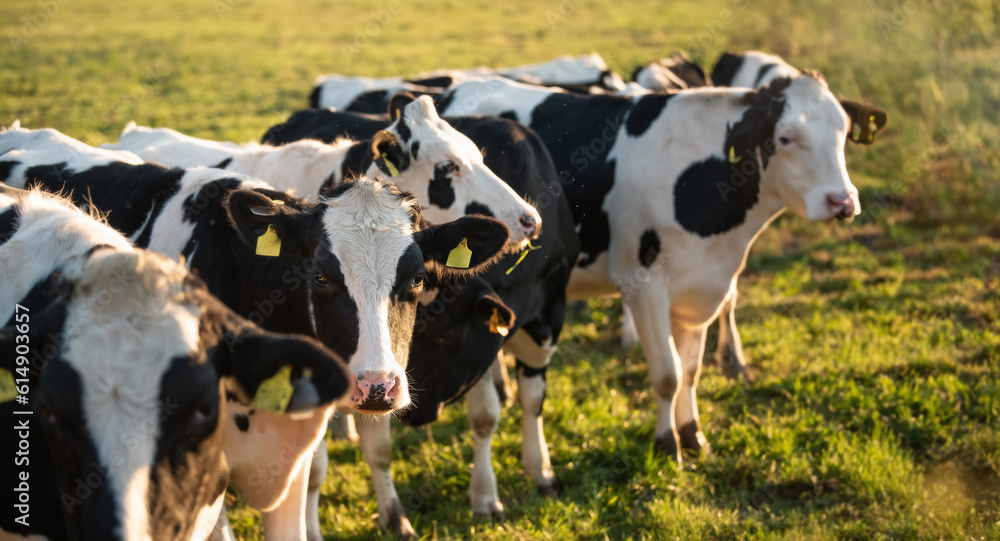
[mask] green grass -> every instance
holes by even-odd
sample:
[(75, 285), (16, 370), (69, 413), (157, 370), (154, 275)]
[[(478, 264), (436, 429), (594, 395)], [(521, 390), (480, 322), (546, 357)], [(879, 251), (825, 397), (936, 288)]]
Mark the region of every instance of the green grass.
[[(502, 525), (471, 517), (466, 500), (472, 442), (463, 408), (449, 408), (431, 433), (397, 426), (394, 471), (401, 497), (418, 532), (431, 538), (681, 539), (1000, 539), (1000, 200), (1000, 9), (995, 2), (967, 0), (680, 1), (661, 6), (638, 0), (489, 1), (399, 0), (368, 4), (354, 0), (182, 0), (155, 3), (100, 0), (7, 0), (0, 9), (0, 122), (53, 127), (93, 144), (113, 140), (128, 119), (220, 140), (249, 141), (305, 104), (314, 76), (329, 72), (381, 76), (445, 67), (517, 64), (596, 50), (626, 76), (636, 65), (683, 48), (708, 67), (726, 49), (763, 48), (824, 72), (837, 95), (881, 105), (890, 112), (890, 126), (872, 147), (849, 146), (846, 158), (866, 212), (852, 225), (811, 224), (792, 216), (783, 217), (757, 242), (742, 280), (738, 319), (757, 382), (747, 388), (726, 380), (717, 367), (707, 367), (700, 386), (700, 411), (716, 455), (675, 467), (649, 452), (654, 413), (642, 351), (617, 349), (618, 301), (594, 301), (568, 325), (550, 374), (545, 416), (554, 466), (566, 489), (559, 500), (541, 499), (519, 465), (519, 407), (507, 408), (496, 438), (494, 464), (509, 520)], [(325, 532), (330, 538), (379, 538), (367, 469), (355, 444), (329, 442), (332, 461), (320, 509)], [(260, 539), (258, 515), (236, 503), (229, 514), (240, 539)]]

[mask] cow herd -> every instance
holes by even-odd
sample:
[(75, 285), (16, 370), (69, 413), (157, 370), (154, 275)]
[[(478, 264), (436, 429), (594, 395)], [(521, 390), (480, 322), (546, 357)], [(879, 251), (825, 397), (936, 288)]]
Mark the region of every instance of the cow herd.
[(167, 129), (127, 125), (116, 143), (92, 147), (52, 129), (24, 129), (16, 121), (0, 135), (0, 416), (21, 431), (3, 431), (0, 448), (17, 466), (2, 473), (4, 486), (22, 487), (0, 511), (0, 534), (17, 539), (233, 539), (223, 500), (228, 485), (261, 515), (265, 539), (320, 540), (319, 495), (328, 467), (325, 437), (330, 420), (357, 417), (357, 439), (371, 472), (380, 526), (402, 536), (415, 536), (392, 479), (390, 418), (416, 426), (434, 422), (444, 405), (465, 397), (474, 444), (469, 496), (473, 513), (503, 518), (490, 447), (508, 390), (503, 353), (513, 354), (522, 420), (522, 465), (544, 496), (560, 494), (542, 427), (547, 369), (557, 346), (568, 300), (620, 294), (626, 311), (625, 331), (642, 343), (657, 409), (654, 448), (679, 462), (685, 452), (709, 453), (695, 398), (708, 324), (721, 320), (720, 351), (732, 377), (746, 373), (735, 317), (736, 283), (755, 238), (786, 208), (809, 220), (851, 219), (862, 209), (845, 161), (845, 141), (869, 145), (887, 122), (885, 110), (834, 97), (820, 73), (798, 70), (777, 57), (753, 52), (723, 55), (709, 75), (681, 53), (636, 69), (628, 84), (595, 54), (506, 69), (441, 70), (406, 78), (319, 77), (310, 98), (312, 107), (267, 130), (260, 144), (207, 141)]

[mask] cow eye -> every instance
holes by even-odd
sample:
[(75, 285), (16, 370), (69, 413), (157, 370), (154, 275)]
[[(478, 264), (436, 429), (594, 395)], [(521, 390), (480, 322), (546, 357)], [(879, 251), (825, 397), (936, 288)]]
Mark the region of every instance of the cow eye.
[(787, 146), (791, 144), (791, 140), (789, 137), (785, 136), (780, 136), (779, 139), (779, 143), (783, 146)]
[(421, 286), (424, 282), (425, 278), (423, 272), (417, 274), (413, 277), (411, 281), (411, 285), (413, 288), (417, 288)]
[(440, 162), (435, 165), (436, 172), (440, 172), (448, 174), (455, 173), (458, 169), (458, 165), (449, 160), (447, 161)]
[(197, 408), (190, 417), (189, 431), (189, 435), (196, 439), (204, 437), (215, 429), (217, 422), (217, 412), (218, 414), (217, 404), (206, 402)]
[(314, 276), (314, 282), (319, 285), (323, 286), (327, 286), (328, 285), (328, 281), (326, 277), (322, 274), (317, 272)]

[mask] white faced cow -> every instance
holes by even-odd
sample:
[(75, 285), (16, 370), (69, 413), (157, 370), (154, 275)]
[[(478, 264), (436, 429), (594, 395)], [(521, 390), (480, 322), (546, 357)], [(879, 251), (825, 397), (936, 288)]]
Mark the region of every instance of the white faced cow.
[[(757, 51), (748, 51), (741, 53), (724, 53), (715, 66), (709, 84), (734, 87), (760, 88), (781, 77), (796, 77), (802, 72), (777, 56)], [(736, 282), (732, 291), (724, 304), (719, 317), (719, 338), (715, 354), (716, 363), (722, 367), (727, 376), (736, 379), (742, 377), (748, 379), (747, 364), (736, 323), (735, 312), (737, 297)], [(851, 119), (852, 129), (849, 140), (862, 144), (872, 144), (875, 134), (887, 124), (887, 113), (882, 109), (862, 105), (850, 100), (840, 100), (840, 104)], [(667, 59), (638, 70), (633, 78), (648, 89), (667, 90), (674, 88), (664, 79), (656, 77), (665, 69), (677, 72), (680, 66), (687, 74), (692, 72), (680, 61), (679, 52)], [(622, 330), (622, 343), (625, 348), (638, 341), (631, 312), (625, 306)]]
[(213, 166), (263, 179), (272, 187), (306, 197), (314, 197), (323, 190), (358, 174), (388, 177), (403, 190), (413, 193), (423, 206), (422, 216), (433, 223), (449, 222), (468, 214), (479, 214), (497, 217), (507, 225), (512, 233), (510, 240), (518, 249), (537, 236), (542, 221), (536, 209), (527, 203), (484, 164), (481, 152), (471, 141), (439, 117), (429, 97), (417, 99), (399, 100), (392, 108), (392, 123), (369, 139), (356, 141), (344, 138), (327, 144), (314, 140), (300, 140), (281, 146), (247, 144), (241, 147), (186, 136), (168, 128), (126, 127), (117, 143), (102, 146), (111, 149), (132, 151), (147, 161), (175, 167)]
[(607, 96), (584, 97), (512, 83), (462, 83), (439, 98), (442, 114), (481, 114), (511, 117), (527, 123), (542, 137), (562, 175), (578, 227), (583, 252), (571, 279), (569, 295), (579, 297), (618, 293), (635, 314), (659, 411), (654, 440), (658, 449), (680, 460), (680, 448), (708, 449), (699, 422), (695, 396), (706, 325), (716, 317), (744, 263), (753, 239), (785, 208), (811, 220), (847, 219), (861, 211), (856, 191), (847, 174), (843, 147), (850, 131), (849, 117), (818, 74), (804, 73), (796, 77), (778, 79), (762, 89), (700, 89), (630, 98)]
[[(489, 324), (493, 309), (514, 337), (522, 328), (536, 346), (527, 350), (532, 355), (540, 345), (555, 346), (563, 323), (566, 285), (580, 249), (570, 210), (551, 159), (539, 137), (532, 130), (513, 120), (478, 117), (445, 117), (445, 121), (483, 149), (485, 164), (526, 199), (535, 200), (546, 225), (529, 254), (511, 254), (483, 276), (492, 289), (471, 283), (466, 288), (451, 281), (437, 288), (439, 294), (418, 312), (408, 369), (417, 391), (414, 407), (402, 413), (399, 420), (411, 424), (424, 424), (436, 419), (442, 406), (467, 392), (466, 403), (473, 432), (474, 464), (468, 492), (473, 512), (503, 518), (504, 512), (491, 462), (491, 437), (499, 421), (501, 394), (506, 400), (506, 368), (494, 362), (496, 378), (486, 371), (489, 364), (489, 349), (500, 345), (497, 326)], [(386, 115), (364, 115), (320, 109), (295, 112), (287, 121), (268, 130), (262, 140), (275, 145), (310, 138), (331, 142), (346, 136), (361, 138), (372, 137), (390, 123)], [(537, 417), (541, 414), (541, 397), (529, 392), (520, 394), (528, 450), (535, 449), (530, 435), (538, 433)], [(554, 477), (546, 476), (539, 461), (536, 470), (540, 493), (553, 497), (559, 490)], [(523, 388), (538, 380), (541, 372), (522, 363), (516, 356), (518, 380), (530, 378)], [(494, 291), (517, 316), (513, 324), (504, 316), (505, 308), (496, 304), (490, 291)], [(459, 354), (444, 358), (441, 353), (449, 351)], [(499, 394), (494, 389), (491, 380), (496, 381)], [(394, 103), (405, 97), (395, 96)]]
[[(109, 150), (91, 149), (55, 131), (12, 129), (0, 135), (0, 167), (12, 185), (37, 185), (53, 191), (70, 190), (77, 204), (86, 202), (108, 212), (112, 224), (141, 244), (183, 257), (205, 278), (211, 291), (240, 313), (270, 329), (312, 334), (347, 360), (354, 382), (349, 408), (377, 418), (360, 426), (376, 430), (388, 420), (381, 416), (405, 408), (410, 401), (405, 371), (418, 297), (429, 272), (436, 277), (477, 272), (504, 252), (509, 230), (494, 218), (467, 216), (450, 223), (428, 227), (415, 200), (389, 184), (364, 178), (324, 191), (318, 202), (298, 199), (242, 175), (214, 169), (170, 169), (154, 164), (133, 165), (109, 160)], [(291, 538), (306, 533), (301, 511), (305, 495), (311, 451), (322, 438), (329, 409), (303, 422), (296, 448), (303, 452), (293, 461), (282, 460), (282, 477), (263, 481), (257, 475), (258, 459), (230, 462), (234, 485), (263, 516), (265, 532)], [(445, 267), (450, 252), (464, 241), (470, 251), (468, 270)], [(242, 412), (234, 419), (240, 432), (258, 433), (257, 418)], [(399, 503), (391, 482), (382, 501)], [(284, 452), (279, 443), (269, 450)], [(391, 507), (381, 511), (390, 518)]]
[(3, 354), (0, 371), (17, 378), (27, 403), (8, 401), (0, 405), (0, 416), (8, 427), (23, 427), (23, 431), (7, 430), (0, 439), (0, 447), (18, 460), (2, 471), (6, 486), (28, 488), (6, 494), (0, 515), (0, 537), (37, 539), (180, 540), (207, 538), (220, 518), (228, 473), (222, 451), (227, 417), (224, 392), (253, 398), (263, 382), (288, 366), (295, 384), (288, 411), (298, 412), (331, 403), (348, 389), (348, 377), (339, 359), (312, 339), (264, 332), (231, 311), (209, 294), (204, 284), (178, 264), (154, 252), (133, 248), (123, 236), (55, 195), (0, 187), (0, 321), (7, 322), (0, 332)]

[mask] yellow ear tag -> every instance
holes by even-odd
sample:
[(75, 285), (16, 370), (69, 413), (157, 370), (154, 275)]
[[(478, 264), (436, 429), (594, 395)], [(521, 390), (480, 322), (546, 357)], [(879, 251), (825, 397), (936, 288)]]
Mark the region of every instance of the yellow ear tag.
[(735, 149), (736, 148), (732, 147), (730, 149), (728, 158), (730, 163), (734, 164), (739, 162), (739, 158), (735, 155)]
[(451, 251), (446, 262), (446, 266), (452, 268), (469, 268), (472, 254), (472, 251), (468, 247), (466, 238), (463, 238), (460, 242), (458, 246)]
[(18, 395), (13, 374), (8, 370), (0, 368), (0, 404), (8, 402), (15, 399)]
[(500, 320), (497, 308), (493, 308), (492, 314), (489, 321), (490, 328), (490, 332), (496, 333), (502, 336), (507, 336), (509, 330)]
[(853, 124), (852, 127), (852, 133), (851, 138), (856, 141), (860, 140), (861, 130), (861, 128), (859, 124)]
[(396, 117), (397, 119), (402, 116), (401, 110), (400, 108), (396, 108)]
[(878, 127), (875, 121), (875, 117), (873, 114), (869, 119), (869, 128), (872, 133), (875, 133), (878, 129)]
[(399, 171), (391, 161), (389, 161), (383, 154), (383, 160), (386, 166), (389, 171), (390, 177), (394, 177), (399, 175)]
[(269, 224), (266, 232), (257, 239), (256, 252), (257, 255), (271, 257), (277, 257), (280, 255), (281, 241), (273, 227), (273, 225)]
[(290, 380), (291, 366), (285, 366), (278, 371), (274, 376), (265, 380), (260, 384), (256, 393), (253, 399), (253, 406), (258, 409), (275, 413), (281, 414), (285, 412), (292, 397), (293, 391), (293, 386)]
[(529, 239), (526, 249), (522, 252), (520, 256), (517, 260), (514, 265), (507, 270), (505, 274), (507, 275), (511, 274), (514, 270), (525, 258), (529, 252), (538, 249), (542, 246), (532, 246)]

